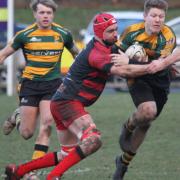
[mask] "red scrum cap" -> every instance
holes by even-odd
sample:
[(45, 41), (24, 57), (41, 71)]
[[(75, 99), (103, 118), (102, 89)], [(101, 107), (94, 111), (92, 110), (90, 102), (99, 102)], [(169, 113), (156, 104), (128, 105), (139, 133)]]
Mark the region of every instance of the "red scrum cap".
[(116, 20), (111, 14), (104, 13), (100, 13), (102, 14), (99, 14), (95, 16), (93, 24), (94, 34), (98, 37), (102, 39), (103, 39), (103, 33), (107, 27), (108, 27), (118, 22)]

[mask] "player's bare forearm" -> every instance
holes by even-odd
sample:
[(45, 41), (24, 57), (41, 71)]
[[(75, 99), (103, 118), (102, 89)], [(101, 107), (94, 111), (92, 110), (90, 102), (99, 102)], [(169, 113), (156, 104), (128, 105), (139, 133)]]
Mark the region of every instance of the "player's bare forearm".
[(15, 50), (9, 45), (8, 45), (0, 51), (0, 64), (4, 64), (3, 63), (7, 57), (15, 52)]
[(133, 65), (129, 64), (129, 65), (116, 66), (112, 66), (111, 71), (112, 74), (117, 75), (124, 77), (136, 77), (141, 76), (147, 74), (148, 74), (147, 67), (148, 69), (148, 65)]
[(152, 74), (162, 70), (166, 68), (170, 65), (171, 65), (176, 62), (179, 61), (180, 61), (180, 48), (177, 49), (170, 55), (163, 59), (157, 60), (152, 61), (152, 64), (151, 62), (148, 68), (148, 72)]
[(177, 48), (173, 53), (164, 59), (164, 64), (166, 67), (178, 61), (180, 61), (180, 48)]
[(6, 58), (6, 57), (2, 51), (0, 51), (0, 64), (4, 64), (3, 63)]

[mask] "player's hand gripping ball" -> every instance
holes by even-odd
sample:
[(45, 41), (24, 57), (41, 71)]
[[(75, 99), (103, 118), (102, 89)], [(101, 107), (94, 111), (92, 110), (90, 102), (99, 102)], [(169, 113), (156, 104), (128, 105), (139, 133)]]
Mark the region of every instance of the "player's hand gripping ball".
[(128, 48), (125, 52), (126, 56), (127, 54), (130, 59), (134, 59), (140, 62), (146, 62), (148, 61), (148, 57), (144, 48), (137, 42), (136, 43), (128, 47)]

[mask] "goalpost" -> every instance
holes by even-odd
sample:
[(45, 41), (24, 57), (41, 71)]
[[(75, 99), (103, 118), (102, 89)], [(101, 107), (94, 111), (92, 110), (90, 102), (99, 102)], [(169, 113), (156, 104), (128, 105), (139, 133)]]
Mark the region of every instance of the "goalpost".
[[(14, 59), (13, 56), (9, 56), (6, 62), (7, 68), (7, 74), (6, 87), (7, 95), (10, 96), (14, 95), (15, 93), (16, 80), (16, 76), (15, 67), (13, 59)], [(9, 42), (12, 38), (14, 34), (14, 0), (7, 0), (8, 15), (7, 32), (7, 42)]]

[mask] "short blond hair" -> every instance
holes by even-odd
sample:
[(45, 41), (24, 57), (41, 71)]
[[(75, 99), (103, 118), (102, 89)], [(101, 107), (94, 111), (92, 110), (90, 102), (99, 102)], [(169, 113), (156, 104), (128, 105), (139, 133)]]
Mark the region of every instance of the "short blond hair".
[(33, 11), (37, 11), (37, 5), (39, 4), (43, 4), (45, 6), (52, 8), (54, 12), (55, 12), (58, 6), (54, 1), (55, 0), (31, 0), (30, 7)]

